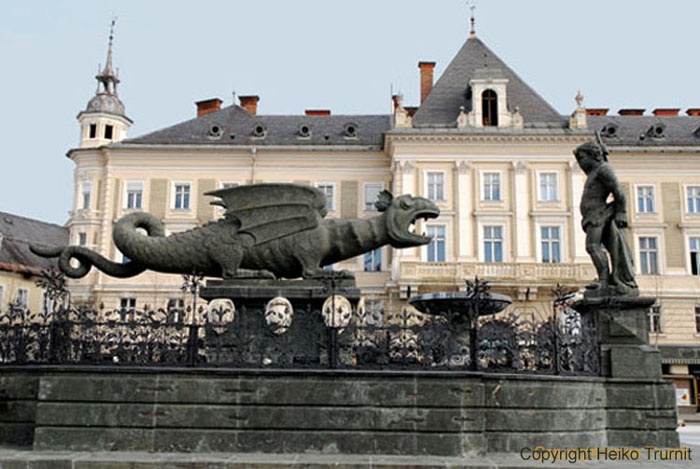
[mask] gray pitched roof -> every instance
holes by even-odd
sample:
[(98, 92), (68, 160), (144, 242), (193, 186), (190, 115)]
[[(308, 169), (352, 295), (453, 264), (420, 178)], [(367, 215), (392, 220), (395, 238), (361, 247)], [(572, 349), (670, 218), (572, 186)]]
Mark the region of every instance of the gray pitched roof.
[(30, 267), (41, 269), (56, 266), (55, 259), (48, 259), (37, 256), (29, 250), (29, 244), (58, 245), (67, 245), (69, 241), (69, 230), (65, 227), (19, 216), (0, 211), (0, 235), (2, 239), (0, 246), (0, 264)]
[[(267, 145), (329, 145), (374, 146), (380, 147), (383, 143), (383, 133), (390, 129), (390, 115), (363, 115), (295, 116), (253, 115), (241, 107), (235, 105), (224, 108), (219, 111), (193, 119), (138, 137), (125, 140), (120, 144), (176, 144)], [(304, 138), (299, 131), (303, 124), (310, 128), (310, 136)], [(264, 137), (254, 135), (255, 128), (260, 125), (265, 129)], [(347, 136), (347, 126), (354, 126), (356, 133), (354, 137)]]
[(696, 146), (700, 145), (700, 117), (679, 116), (587, 116), (589, 131), (600, 131), (606, 143), (611, 146), (674, 146), (689, 145)]
[(477, 75), (487, 73), (486, 68), (509, 80), (507, 87), (507, 97), (508, 107), (511, 112), (518, 105), (526, 127), (546, 124), (562, 127), (568, 122), (499, 58), (478, 38), (469, 38), (447, 67), (415, 114), (413, 124), (417, 127), (428, 127), (455, 126), (460, 106), (465, 106), (467, 111), (471, 110), (471, 99), (467, 99), (467, 90), (470, 79)]

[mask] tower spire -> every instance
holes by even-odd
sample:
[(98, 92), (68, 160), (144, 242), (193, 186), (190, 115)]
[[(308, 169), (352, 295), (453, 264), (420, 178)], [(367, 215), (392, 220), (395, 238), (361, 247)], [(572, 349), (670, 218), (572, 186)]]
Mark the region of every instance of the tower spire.
[(474, 3), (474, 0), (470, 1), (472, 2), (469, 2), (470, 6), (469, 7), (471, 11), (470, 22), (470, 32), (469, 37), (472, 38), (476, 38), (475, 25), (475, 20), (474, 11), (476, 7)]
[(109, 39), (107, 56), (105, 68), (102, 74), (112, 74), (113, 66), (112, 62), (113, 50), (114, 28), (116, 20), (116, 17), (113, 17), (111, 22)]
[(98, 90), (100, 83), (102, 86), (102, 92), (111, 95), (117, 95), (117, 86), (120, 81), (114, 71), (113, 64), (114, 29), (117, 17), (113, 17), (111, 22), (108, 46), (107, 57), (104, 69), (101, 70), (96, 77), (98, 81)]

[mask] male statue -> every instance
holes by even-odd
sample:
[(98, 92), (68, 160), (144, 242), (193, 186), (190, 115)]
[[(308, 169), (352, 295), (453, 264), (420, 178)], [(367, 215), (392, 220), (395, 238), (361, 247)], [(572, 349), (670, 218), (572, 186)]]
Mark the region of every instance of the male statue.
[[(597, 142), (588, 142), (576, 148), (574, 154), (579, 165), (587, 176), (580, 205), (583, 229), (586, 233), (586, 250), (592, 259), (598, 275), (598, 282), (587, 286), (587, 294), (595, 296), (638, 296), (638, 288), (635, 282), (633, 260), (623, 229), (627, 227), (626, 198), (621, 186), (608, 159), (608, 151), (597, 133)], [(613, 199), (610, 203), (608, 199), (611, 194)]]

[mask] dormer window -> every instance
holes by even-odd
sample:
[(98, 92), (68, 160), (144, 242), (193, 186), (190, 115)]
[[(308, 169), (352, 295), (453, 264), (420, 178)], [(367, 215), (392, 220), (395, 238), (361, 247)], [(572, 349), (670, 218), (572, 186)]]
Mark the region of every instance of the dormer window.
[(486, 89), (482, 94), (482, 120), (483, 126), (498, 126), (498, 111), (497, 96), (496, 92), (490, 89)]
[(95, 124), (90, 124), (89, 127), (89, 138), (92, 139), (96, 138), (97, 134), (97, 125)]
[(111, 125), (105, 125), (104, 137), (108, 140), (112, 140), (113, 136), (113, 126)]

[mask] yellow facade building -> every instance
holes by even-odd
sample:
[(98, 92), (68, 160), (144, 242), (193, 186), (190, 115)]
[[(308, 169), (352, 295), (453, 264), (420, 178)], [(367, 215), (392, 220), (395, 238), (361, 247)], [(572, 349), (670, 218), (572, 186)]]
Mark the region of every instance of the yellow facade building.
[[(145, 210), (162, 219), (169, 234), (185, 230), (222, 216), (202, 193), (229, 185), (256, 182), (290, 182), (314, 185), (327, 194), (329, 217), (376, 217), (373, 201), (382, 189), (428, 197), (441, 207), (441, 216), (417, 228), (434, 237), (429, 246), (398, 251), (387, 247), (332, 267), (353, 270), (366, 297), (393, 309), (414, 293), (465, 289), (465, 280), (476, 277), (490, 281), (495, 291), (512, 295), (517, 313), (542, 317), (551, 314), (552, 289), (558, 284), (580, 289), (596, 276), (587, 254), (578, 205), (586, 178), (575, 163), (572, 150), (600, 131), (610, 150), (612, 162), (628, 194), (629, 231), (641, 294), (659, 299), (650, 317), (651, 341), (661, 346), (667, 370), (688, 378), (678, 383), (692, 383), (693, 372), (700, 373), (700, 122), (696, 108), (680, 116), (678, 110), (656, 110), (650, 114), (628, 109), (613, 117), (603, 110), (586, 110), (580, 93), (571, 115), (561, 115), (472, 33), (437, 81), (433, 83), (434, 62), (419, 63), (422, 101), (418, 107), (404, 107), (402, 96), (395, 96), (393, 115), (335, 115), (323, 110), (311, 110), (302, 115), (258, 115), (258, 96), (242, 96), (239, 103), (222, 108), (220, 99), (199, 101), (195, 118), (136, 138), (126, 138), (131, 123), (117, 94), (118, 79), (113, 71), (111, 41), (106, 68), (96, 77), (101, 87), (78, 118), (81, 126), (80, 146), (67, 154), (76, 165), (75, 200), (69, 223), (71, 243), (87, 246), (115, 262), (124, 260), (110, 239), (114, 221), (132, 211)], [(184, 300), (179, 276), (147, 272), (130, 279), (115, 279), (95, 271), (72, 284), (73, 300), (110, 307), (164, 306)]]
[[(34, 315), (50, 311), (50, 303), (43, 289), (39, 288), (36, 283), (46, 269), (56, 268), (56, 262), (51, 259), (46, 259), (33, 254), (29, 248), (29, 244), (54, 245), (63, 245), (68, 243), (68, 228), (27, 218), (4, 212), (0, 212), (0, 315), (10, 313), (10, 310), (17, 311), (29, 311)], [(11, 322), (16, 322), (18, 318), (13, 318)], [(8, 317), (3, 317), (3, 321), (8, 320)]]

